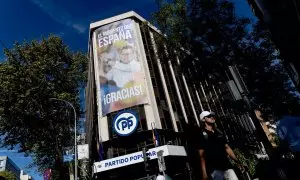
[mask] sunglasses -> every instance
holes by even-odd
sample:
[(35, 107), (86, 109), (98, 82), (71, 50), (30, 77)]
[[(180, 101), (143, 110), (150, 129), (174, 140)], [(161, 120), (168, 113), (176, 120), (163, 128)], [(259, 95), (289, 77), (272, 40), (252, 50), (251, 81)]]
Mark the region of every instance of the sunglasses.
[(209, 118), (214, 118), (216, 116), (212, 115), (209, 115), (205, 117)]

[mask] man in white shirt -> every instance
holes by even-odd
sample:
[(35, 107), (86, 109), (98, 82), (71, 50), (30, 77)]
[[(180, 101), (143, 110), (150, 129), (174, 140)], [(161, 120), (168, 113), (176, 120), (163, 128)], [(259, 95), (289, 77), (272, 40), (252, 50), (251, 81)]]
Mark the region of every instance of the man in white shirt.
[(114, 66), (112, 68), (107, 74), (107, 79), (109, 80), (113, 80), (119, 88), (120, 88), (124, 87), (127, 83), (135, 80), (134, 73), (139, 72), (141, 72), (141, 66), (140, 62), (136, 61), (135, 54), (132, 46), (128, 45), (125, 45), (121, 50), (120, 56), (120, 60), (116, 62)]

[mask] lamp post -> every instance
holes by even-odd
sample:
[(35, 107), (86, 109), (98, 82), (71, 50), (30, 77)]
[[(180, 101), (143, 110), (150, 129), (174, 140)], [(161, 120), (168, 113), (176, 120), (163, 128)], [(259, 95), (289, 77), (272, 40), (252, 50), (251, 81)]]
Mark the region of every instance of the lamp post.
[(74, 169), (75, 167), (74, 174), (74, 179), (77, 180), (77, 134), (76, 132), (77, 128), (77, 124), (76, 117), (77, 119), (76, 112), (76, 111), (73, 105), (71, 104), (73, 103), (68, 102), (68, 101), (56, 98), (50, 98), (50, 100), (54, 100), (61, 101), (67, 104), (71, 107), (72, 107), (72, 108), (74, 112), (74, 156), (75, 154), (74, 159), (74, 163), (75, 161), (74, 167), (75, 165)]

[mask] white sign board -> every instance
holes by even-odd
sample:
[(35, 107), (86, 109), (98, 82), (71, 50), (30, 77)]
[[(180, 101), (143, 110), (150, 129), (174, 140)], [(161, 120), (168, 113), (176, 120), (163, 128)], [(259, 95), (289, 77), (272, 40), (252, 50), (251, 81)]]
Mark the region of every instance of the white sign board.
[[(101, 172), (109, 170), (126, 166), (142, 162), (144, 161), (143, 154), (142, 150), (138, 152), (134, 153), (109, 159), (94, 163), (94, 169), (93, 167), (94, 173), (96, 173)], [(171, 156), (169, 155), (178, 156), (186, 156), (186, 152), (184, 147), (183, 146), (179, 146), (165, 145), (166, 146), (162, 146), (150, 149), (147, 152), (149, 155), (150, 160), (158, 158), (157, 157), (157, 152), (159, 151), (163, 151), (162, 156)]]
[(85, 145), (77, 145), (78, 151), (78, 160), (83, 159), (88, 159), (89, 157), (89, 149), (88, 144), (83, 144)]

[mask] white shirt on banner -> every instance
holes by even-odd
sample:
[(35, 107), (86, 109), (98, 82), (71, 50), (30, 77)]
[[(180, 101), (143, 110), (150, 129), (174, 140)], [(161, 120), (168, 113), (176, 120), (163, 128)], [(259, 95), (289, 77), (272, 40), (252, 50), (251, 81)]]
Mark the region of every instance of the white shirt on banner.
[(115, 81), (116, 85), (120, 88), (124, 87), (125, 84), (131, 81), (134, 81), (134, 78), (133, 73), (142, 71), (141, 70), (141, 66), (140, 63), (135, 60), (132, 60), (132, 61), (126, 64), (118, 61), (107, 74), (107, 79)]

